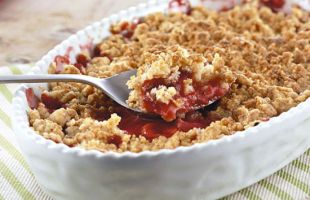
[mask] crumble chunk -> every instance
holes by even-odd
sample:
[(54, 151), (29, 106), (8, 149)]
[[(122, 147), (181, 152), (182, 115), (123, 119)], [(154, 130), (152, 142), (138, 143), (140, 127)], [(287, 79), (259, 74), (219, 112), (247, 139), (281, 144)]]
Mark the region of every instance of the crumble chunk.
[(64, 135), (63, 130), (62, 132), (62, 127), (56, 123), (51, 121), (47, 119), (36, 119), (33, 123), (33, 127), (35, 131), (36, 131), (41, 135), (47, 138), (47, 139), (51, 139), (58, 143), (61, 142)]
[(65, 108), (61, 108), (54, 111), (54, 112), (49, 115), (48, 119), (58, 124), (63, 127), (70, 119), (77, 116), (77, 114), (75, 110), (70, 108), (64, 109)]
[(175, 88), (176, 87), (170, 87), (166, 88), (168, 87), (161, 85), (157, 88), (153, 88), (150, 93), (151, 95), (155, 95), (156, 100), (157, 100), (166, 104), (168, 104), (173, 98), (176, 94), (177, 92)]

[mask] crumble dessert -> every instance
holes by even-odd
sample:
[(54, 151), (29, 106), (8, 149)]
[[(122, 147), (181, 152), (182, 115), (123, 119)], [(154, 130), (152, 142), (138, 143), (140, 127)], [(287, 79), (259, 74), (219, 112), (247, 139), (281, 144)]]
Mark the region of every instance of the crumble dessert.
[[(73, 147), (77, 146), (87, 149), (94, 149), (104, 152), (109, 151), (122, 152), (126, 151), (139, 152), (146, 150), (172, 149), (181, 146), (188, 146), (229, 135), (256, 125), (288, 110), (310, 97), (310, 15), (299, 8), (293, 8), (289, 15), (263, 5), (273, 5), (264, 0), (264, 4), (254, 1), (220, 12), (212, 11), (202, 7), (191, 7), (187, 4), (183, 5), (181, 12), (166, 13), (154, 13), (130, 22), (121, 22), (111, 26), (111, 35), (95, 46), (92, 52), (85, 51), (78, 55), (75, 63), (70, 63), (66, 56), (57, 56), (49, 69), (49, 73), (83, 74), (101, 78), (105, 78), (130, 69), (137, 68), (139, 73), (127, 83), (133, 90), (127, 102), (134, 107), (141, 107), (148, 111), (160, 113), (166, 120), (141, 115), (119, 106), (99, 90), (91, 86), (78, 83), (51, 83), (48, 90), (43, 92), (40, 97), (36, 97), (31, 88), (26, 91), (29, 108), (29, 123), (37, 133), (48, 139)], [(189, 95), (196, 98), (192, 104), (200, 104), (196, 97), (203, 96), (209, 102), (208, 89), (200, 91), (200, 84), (214, 86), (221, 93), (226, 93), (219, 101), (203, 109), (188, 109), (172, 112), (172, 115), (162, 114), (161, 105), (169, 105), (175, 101), (181, 105), (185, 105)], [(147, 102), (157, 106), (148, 108)], [(150, 99), (140, 98), (149, 95)], [(195, 96), (197, 91), (203, 94)], [(177, 3), (173, 3), (174, 9)]]

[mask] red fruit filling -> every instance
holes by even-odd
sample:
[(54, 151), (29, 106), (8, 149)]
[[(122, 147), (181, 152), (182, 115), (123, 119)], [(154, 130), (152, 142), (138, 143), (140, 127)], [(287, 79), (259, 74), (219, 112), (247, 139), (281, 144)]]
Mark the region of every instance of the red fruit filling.
[(81, 73), (81, 74), (85, 74), (86, 73), (86, 69), (87, 65), (90, 60), (90, 58), (83, 54), (78, 54), (76, 57), (76, 63), (73, 65), (77, 68), (78, 68)]
[(84, 67), (86, 67), (88, 62), (89, 62), (89, 59), (86, 55), (82, 54), (78, 54), (76, 57), (76, 63), (82, 65)]
[(110, 31), (114, 34), (119, 34), (123, 36), (125, 38), (130, 39), (132, 37), (137, 26), (139, 24), (143, 22), (143, 18), (139, 18), (135, 19), (131, 22), (122, 22), (120, 26), (120, 30), (118, 31), (112, 31), (114, 30)]
[(39, 102), (42, 102), (47, 109), (48, 109), (50, 113), (60, 108), (65, 107), (65, 104), (60, 101), (57, 99), (52, 97), (45, 93), (42, 93), (41, 96), (41, 100), (35, 95), (32, 88), (28, 88), (25, 92), (26, 93), (26, 97), (28, 104), (31, 109), (37, 109), (38, 107)]
[(150, 141), (161, 136), (167, 137), (167, 138), (171, 137), (174, 133), (178, 131), (182, 131), (186, 132), (193, 128), (204, 128), (208, 126), (212, 122), (219, 119), (215, 117), (210, 115), (204, 115), (197, 111), (190, 113), (183, 119), (178, 119), (174, 121), (170, 122), (164, 121), (163, 119), (159, 118), (152, 117), (137, 113), (122, 107), (116, 107), (116, 112), (122, 119), (119, 125), (119, 128), (126, 131), (128, 134), (132, 134), (138, 136), (143, 136)]
[(281, 9), (284, 5), (285, 4), (285, 0), (261, 0), (261, 3), (269, 7), (274, 11), (278, 10), (276, 9)]
[[(78, 68), (81, 73), (84, 74), (86, 70), (87, 64), (90, 60), (86, 55), (82, 54), (78, 54), (76, 57), (76, 62), (77, 63), (73, 64), (76, 68)], [(54, 58), (54, 62), (56, 63), (56, 73), (60, 73), (63, 72), (64, 68), (64, 65), (66, 65), (70, 64), (70, 61), (68, 55), (61, 56), (59, 55)]]
[[(228, 89), (222, 88), (221, 85), (222, 83), (220, 79), (215, 78), (205, 83), (202, 83), (193, 81), (193, 91), (189, 93), (185, 94), (185, 87), (184, 80), (188, 79), (188, 78), (192, 79), (192, 74), (188, 72), (182, 71), (179, 78), (176, 82), (172, 82), (168, 83), (166, 79), (162, 78), (158, 78), (150, 80), (144, 82), (142, 88), (143, 101), (142, 105), (145, 110), (150, 113), (154, 113), (160, 115), (164, 120), (169, 121), (175, 120), (178, 116), (182, 116), (188, 112), (204, 106), (209, 104), (209, 102), (216, 100), (225, 95), (228, 91)], [(154, 96), (150, 95), (150, 91), (154, 88), (160, 87), (158, 86), (176, 87), (177, 93), (174, 97), (174, 101), (170, 100), (168, 104), (161, 102), (156, 100)], [(176, 105), (175, 101), (181, 103), (181, 105)]]
[(107, 139), (107, 143), (110, 144), (114, 144), (118, 149), (119, 147), (122, 142), (122, 138), (120, 136), (116, 135), (112, 135), (113, 136), (109, 136)]
[(53, 97), (52, 97), (45, 93), (42, 93), (41, 96), (41, 101), (50, 112), (54, 112), (53, 111), (63, 107), (65, 106), (64, 103), (63, 103), (59, 100)]

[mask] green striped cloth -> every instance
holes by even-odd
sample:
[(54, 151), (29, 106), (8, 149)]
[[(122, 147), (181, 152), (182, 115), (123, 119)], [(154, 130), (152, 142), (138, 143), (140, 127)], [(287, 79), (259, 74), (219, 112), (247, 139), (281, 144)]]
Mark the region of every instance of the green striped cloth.
[[(25, 199), (30, 200), (35, 199), (44, 200), (51, 199), (40, 187), (36, 181), (29, 167), (25, 161), (19, 149), (15, 139), (9, 114), (11, 111), (11, 103), (14, 91), (18, 85), (0, 85), (0, 199), (5, 199), (12, 200)], [(293, 200), (310, 200), (310, 149), (299, 158), (281, 170), (267, 178), (251, 186), (233, 194), (223, 198), (223, 200), (230, 200), (234, 199), (238, 200), (243, 199), (257, 200), (262, 199), (262, 200), (269, 199), (274, 200), (278, 199)], [(9, 67), (0, 67), (0, 75), (17, 74), (22, 74), (27, 72), (31, 67), (24, 65)]]

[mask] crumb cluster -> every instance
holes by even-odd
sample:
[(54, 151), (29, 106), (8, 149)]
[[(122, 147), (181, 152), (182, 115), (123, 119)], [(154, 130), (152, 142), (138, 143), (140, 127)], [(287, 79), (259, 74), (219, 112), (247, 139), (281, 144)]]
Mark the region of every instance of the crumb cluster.
[[(193, 128), (187, 131), (178, 131), (169, 137), (161, 136), (149, 140), (142, 135), (129, 134), (125, 131), (119, 128), (122, 118), (116, 112), (115, 103), (100, 91), (92, 86), (76, 83), (51, 83), (48, 90), (42, 94), (40, 102), (29, 111), (29, 123), (37, 133), (48, 139), (71, 146), (79, 146), (86, 149), (94, 149), (104, 152), (109, 151), (122, 152), (126, 151), (139, 152), (146, 150), (173, 149), (179, 146), (188, 146), (229, 135), (255, 125), (272, 117), (277, 116), (304, 101), (310, 97), (310, 18), (308, 13), (298, 8), (293, 8), (291, 14), (277, 13), (266, 7), (258, 6), (256, 2), (251, 2), (223, 12), (215, 12), (202, 7), (192, 7), (190, 13), (153, 13), (142, 18), (135, 22), (121, 22), (111, 27), (112, 35), (97, 45), (93, 56), (82, 56), (79, 64), (59, 63), (53, 62), (50, 67), (49, 73), (85, 74), (91, 76), (103, 78), (131, 69), (138, 68), (138, 75), (129, 81), (129, 85), (133, 90), (128, 101), (134, 106), (139, 106), (139, 89), (144, 81), (155, 77), (174, 78), (181, 69), (194, 71), (196, 80), (206, 80), (210, 74), (217, 73), (223, 75), (231, 81), (230, 91), (221, 99), (216, 108), (208, 113), (215, 119), (211, 124), (204, 128)], [(159, 101), (166, 102), (172, 99), (176, 92), (175, 88), (162, 86), (151, 91)], [(186, 81), (186, 90), (191, 91), (191, 84), (193, 80)]]

